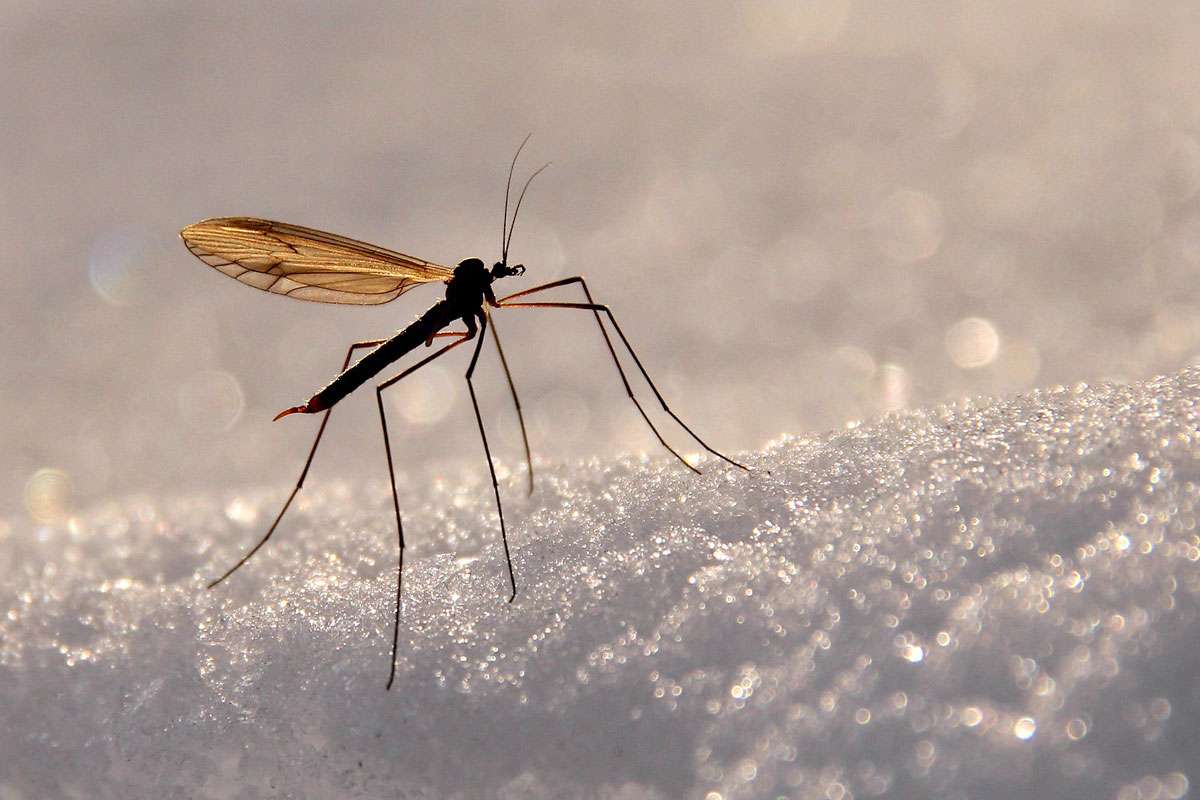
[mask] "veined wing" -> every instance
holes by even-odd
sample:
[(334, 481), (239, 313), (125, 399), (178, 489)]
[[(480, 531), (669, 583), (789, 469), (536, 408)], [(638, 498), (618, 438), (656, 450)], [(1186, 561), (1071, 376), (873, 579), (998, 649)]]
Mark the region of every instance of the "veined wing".
[(244, 283), (269, 292), (317, 302), (366, 305), (386, 303), (421, 283), (447, 280), (453, 270), (427, 261), (338, 235), (294, 225), (246, 217), (229, 217), (204, 220), (184, 228), (179, 234), (190, 251), (205, 263)]

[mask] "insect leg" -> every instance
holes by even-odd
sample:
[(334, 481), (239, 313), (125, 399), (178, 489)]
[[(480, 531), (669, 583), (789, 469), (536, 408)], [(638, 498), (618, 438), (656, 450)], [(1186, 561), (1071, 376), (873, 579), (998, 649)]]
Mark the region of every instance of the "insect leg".
[(402, 595), (402, 581), (403, 557), (405, 546), (402, 522), (394, 473), (394, 467), (383, 400), (383, 391), (418, 369), (468, 340), (469, 336), (460, 333), (459, 338), (390, 379), (376, 386), (377, 401), (380, 416), (398, 533), (399, 553), (397, 576), (397, 585), (391, 658), (391, 665), (386, 689), (390, 690), (395, 676), (397, 644)]
[[(687, 433), (707, 451), (736, 467), (748, 471), (747, 467), (731, 459), (710, 446), (673, 412), (651, 378), (617, 322), (610, 308), (606, 305), (595, 303), (583, 278), (577, 276), (556, 281), (515, 293), (499, 300), (497, 304), (501, 307), (574, 308), (592, 311), (596, 319), (627, 393), (661, 443), (683, 463), (694, 471), (699, 472), (667, 445), (635, 397), (600, 317), (601, 311), (605, 314), (665, 412), (681, 426)], [(536, 302), (516, 303), (507, 302), (513, 299), (549, 289), (573, 284), (579, 283), (589, 303)]]
[[(465, 375), (483, 444), (496, 499), (504, 550), (509, 573), (512, 592), (509, 602), (514, 602), (517, 591), (507, 538), (498, 483), (476, 395), (474, 390), (472, 378), (482, 346), (483, 339), (481, 335), (467, 371)], [(480, 317), (481, 325), (486, 327), (488, 323), (488, 318), (485, 314)]]
[(531, 452), (520, 402), (500, 341), (494, 319), (489, 318), (490, 328), (510, 390), (515, 406), (522, 435), (528, 469), (528, 494), (532, 494), (534, 487), (534, 482)]
[[(641, 403), (634, 394), (631, 386), (619, 361), (597, 312), (597, 321), (613, 359), (628, 397), (633, 403), (641, 416), (662, 446), (666, 449), (687, 468), (697, 474), (701, 474), (700, 470), (689, 462), (667, 442), (657, 427), (649, 417)], [(500, 302), (500, 307), (512, 308), (535, 307), (561, 307), (563, 304), (551, 303), (506, 303)], [(581, 304), (574, 304), (580, 307), (586, 307)]]
[[(207, 588), (211, 589), (223, 581), (250, 559), (270, 538), (304, 482), (327, 424), (332, 409), (328, 409), (325, 413), (298, 480), (290, 495), (268, 530), (259, 542), (232, 567), (221, 576), (209, 583)], [(342, 371), (348, 367), (352, 354), (356, 349), (377, 346), (387, 340), (370, 340), (354, 343), (350, 345), (343, 363)]]
[[(635, 395), (617, 356), (607, 331), (601, 320), (599, 306), (592, 311), (627, 394), (648, 426), (660, 443), (686, 467), (697, 474), (702, 473), (699, 469), (685, 460), (675, 449), (670, 446), (652, 421)], [(548, 283), (518, 292), (501, 299), (496, 304), (501, 307), (526, 307), (533, 306), (544, 307), (545, 304), (507, 303), (511, 299), (575, 283), (581, 284), (590, 302), (591, 296), (582, 277), (572, 277)]]

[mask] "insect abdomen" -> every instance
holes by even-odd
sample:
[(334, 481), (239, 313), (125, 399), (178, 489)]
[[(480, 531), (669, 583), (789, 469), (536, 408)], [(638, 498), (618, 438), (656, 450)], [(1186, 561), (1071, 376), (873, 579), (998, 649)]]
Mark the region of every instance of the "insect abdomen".
[(331, 407), (389, 365), (425, 342), (431, 336), (449, 323), (446, 301), (441, 301), (435, 304), (418, 319), (366, 355), (331, 381), (328, 385), (315, 394), (310, 402), (323, 410)]

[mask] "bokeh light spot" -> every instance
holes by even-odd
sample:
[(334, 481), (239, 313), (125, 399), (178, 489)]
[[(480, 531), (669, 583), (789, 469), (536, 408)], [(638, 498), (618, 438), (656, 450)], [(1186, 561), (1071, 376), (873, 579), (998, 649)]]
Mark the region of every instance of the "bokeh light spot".
[(1000, 337), (993, 323), (986, 319), (975, 317), (968, 317), (957, 322), (948, 329), (945, 338), (945, 347), (949, 356), (956, 366), (965, 369), (973, 369), (989, 365), (995, 360), (1000, 348)]
[(98, 296), (111, 305), (121, 307), (133, 305), (143, 296), (145, 289), (140, 270), (148, 258), (148, 243), (146, 238), (133, 231), (119, 229), (104, 233), (94, 241), (88, 258), (88, 275), (90, 284)]
[(228, 372), (217, 370), (203, 370), (188, 374), (177, 388), (177, 405), (180, 416), (189, 424), (200, 429), (215, 431), (228, 431), (236, 424), (244, 411), (245, 403), (243, 391), (237, 379)]
[(1085, 737), (1088, 731), (1088, 727), (1085, 721), (1080, 718), (1074, 718), (1067, 723), (1066, 728), (1066, 735), (1073, 741), (1077, 741)]
[(927, 259), (939, 251), (944, 235), (944, 219), (940, 204), (931, 194), (913, 189), (902, 188), (895, 191), (882, 201), (876, 210), (873, 220), (873, 231), (877, 248), (896, 262), (907, 264)]
[(402, 387), (402, 391), (389, 394), (389, 405), (397, 410), (406, 421), (414, 425), (429, 425), (439, 422), (446, 417), (455, 405), (461, 380), (453, 380), (445, 368), (437, 364), (432, 364), (423, 369), (417, 379)]
[(1034, 719), (1030, 717), (1021, 717), (1015, 722), (1013, 730), (1014, 736), (1019, 739), (1027, 741), (1035, 736), (1036, 730), (1036, 723)]
[(891, 363), (886, 363), (881, 366), (878, 372), (881, 404), (885, 410), (897, 410), (907, 407), (911, 391), (911, 380), (905, 368), (899, 365)]
[(61, 520), (66, 516), (73, 489), (73, 483), (69, 474), (62, 470), (54, 468), (43, 468), (36, 471), (27, 481), (24, 494), (25, 506), (31, 518), (37, 523), (51, 523)]
[(533, 401), (538, 411), (531, 422), (531, 433), (541, 442), (569, 442), (577, 440), (589, 431), (591, 417), (589, 405), (581, 395), (569, 389), (556, 389)]

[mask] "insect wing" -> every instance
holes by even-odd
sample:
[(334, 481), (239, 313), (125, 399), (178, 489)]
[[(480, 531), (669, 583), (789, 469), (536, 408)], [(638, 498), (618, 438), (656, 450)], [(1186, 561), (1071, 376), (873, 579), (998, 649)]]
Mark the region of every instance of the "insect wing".
[(453, 274), (450, 269), (424, 260), (334, 234), (284, 223), (245, 217), (207, 219), (184, 228), (180, 234), (188, 249), (203, 262), (244, 283), (269, 292), (317, 302), (366, 305), (386, 303), (419, 284), (448, 279)]

